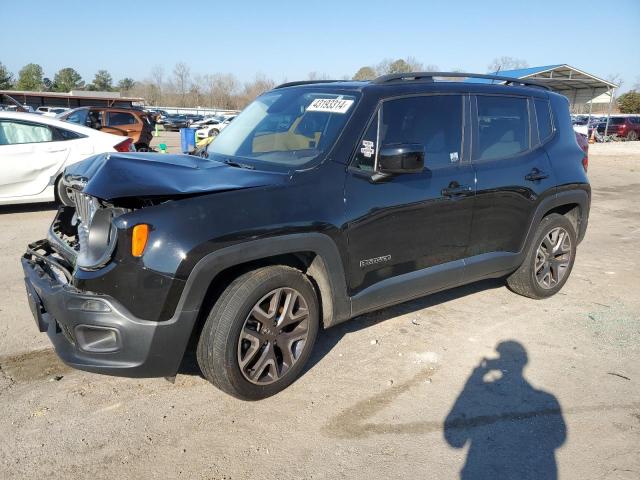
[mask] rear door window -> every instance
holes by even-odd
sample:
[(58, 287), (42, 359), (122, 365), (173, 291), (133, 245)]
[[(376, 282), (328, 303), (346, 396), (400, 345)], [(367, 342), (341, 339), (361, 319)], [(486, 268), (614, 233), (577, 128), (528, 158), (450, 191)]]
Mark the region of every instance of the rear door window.
[(52, 131), (48, 126), (29, 123), (6, 120), (0, 120), (0, 145), (8, 145), (25, 144), (51, 142), (53, 138)]
[(477, 115), (478, 119), (477, 146), (474, 153), (474, 160), (489, 160), (513, 156), (526, 151), (530, 148), (529, 116), (527, 99), (522, 97), (492, 96), (478, 95), (477, 100)]
[(541, 143), (545, 142), (553, 133), (553, 126), (550, 111), (549, 101), (540, 99), (534, 99), (538, 130)]
[(108, 122), (108, 126), (130, 125), (137, 123), (135, 118), (132, 114), (124, 112), (108, 112), (107, 114)]

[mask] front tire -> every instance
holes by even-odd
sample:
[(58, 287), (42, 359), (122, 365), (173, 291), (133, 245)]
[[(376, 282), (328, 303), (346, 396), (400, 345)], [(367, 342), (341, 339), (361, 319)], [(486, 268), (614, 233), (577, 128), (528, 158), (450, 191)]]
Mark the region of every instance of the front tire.
[(55, 183), (54, 190), (55, 202), (64, 206), (74, 206), (74, 204), (71, 200), (68, 195), (67, 190), (62, 179), (62, 175), (60, 175)]
[(577, 243), (577, 238), (574, 226), (567, 218), (562, 215), (553, 213), (543, 218), (538, 227), (522, 264), (516, 271), (507, 278), (507, 285), (514, 292), (533, 299), (540, 299), (552, 296), (562, 288), (568, 279), (574, 263)]
[(637, 141), (638, 139), (638, 135), (636, 131), (632, 130), (628, 133), (627, 138), (627, 140), (630, 141)]
[(311, 353), (319, 327), (319, 311), (317, 295), (309, 279), (298, 270), (284, 266), (270, 266), (251, 271), (237, 278), (223, 292), (209, 314), (200, 336), (197, 348), (197, 360), (205, 378), (226, 393), (245, 400), (258, 400), (275, 394), (287, 387), (300, 375)]

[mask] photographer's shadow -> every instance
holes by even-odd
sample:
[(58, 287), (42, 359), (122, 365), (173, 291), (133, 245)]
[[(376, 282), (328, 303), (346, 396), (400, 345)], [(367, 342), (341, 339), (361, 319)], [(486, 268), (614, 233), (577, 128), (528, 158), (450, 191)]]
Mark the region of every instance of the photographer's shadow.
[(496, 359), (485, 360), (472, 372), (445, 421), (444, 434), (446, 440), (453, 448), (463, 448), (468, 442), (469, 448), (466, 462), (461, 472), (461, 479), (557, 479), (556, 451), (566, 440), (566, 427), (559, 402), (552, 394), (533, 388), (523, 376), (523, 370), (528, 361), (526, 349), (516, 341), (503, 341), (495, 347), (500, 356)]

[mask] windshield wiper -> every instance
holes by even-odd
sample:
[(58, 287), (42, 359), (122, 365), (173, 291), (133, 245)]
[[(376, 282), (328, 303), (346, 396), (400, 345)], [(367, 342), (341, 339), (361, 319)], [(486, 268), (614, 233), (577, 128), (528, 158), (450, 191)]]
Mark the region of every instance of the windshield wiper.
[(237, 162), (229, 159), (225, 160), (224, 159), (224, 163), (229, 166), (239, 168), (243, 168), (253, 170), (255, 169), (255, 167), (251, 165)]

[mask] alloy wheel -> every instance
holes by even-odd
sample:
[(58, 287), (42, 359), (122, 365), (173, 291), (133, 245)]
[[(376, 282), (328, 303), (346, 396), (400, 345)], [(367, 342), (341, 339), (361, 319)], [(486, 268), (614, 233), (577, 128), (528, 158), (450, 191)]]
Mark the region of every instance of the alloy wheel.
[(240, 369), (245, 379), (252, 383), (262, 385), (270, 384), (282, 378), (296, 363), (302, 354), (309, 332), (309, 308), (304, 298), (297, 290), (290, 288), (278, 288), (263, 296), (252, 308), (243, 325), (238, 343), (237, 356)]
[(543, 238), (537, 249), (534, 270), (537, 283), (541, 288), (548, 289), (555, 287), (563, 279), (567, 272), (571, 259), (571, 239), (567, 231), (562, 227), (556, 227), (548, 232)]

